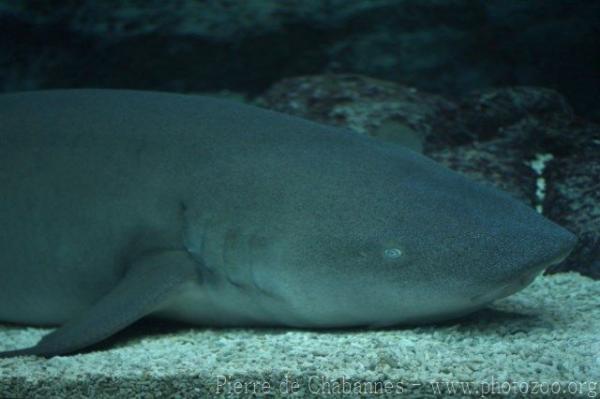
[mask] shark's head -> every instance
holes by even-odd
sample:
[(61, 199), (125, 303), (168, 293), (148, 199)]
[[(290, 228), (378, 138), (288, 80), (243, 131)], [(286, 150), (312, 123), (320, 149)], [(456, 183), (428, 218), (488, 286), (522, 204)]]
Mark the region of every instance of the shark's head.
[(298, 313), (298, 324), (326, 326), (359, 325), (389, 325), (399, 323), (417, 323), (447, 319), (471, 312), (494, 300), (511, 294), (526, 286), (545, 268), (564, 259), (577, 241), (574, 235), (505, 193), (470, 180), (422, 156), (404, 149), (383, 149), (375, 144), (373, 149), (354, 152), (346, 150), (338, 160), (334, 151), (315, 168), (315, 175), (300, 185), (289, 210), (287, 234), (280, 245), (278, 262), (292, 267), (271, 268), (272, 277), (278, 279), (281, 294), (290, 304), (291, 312)]

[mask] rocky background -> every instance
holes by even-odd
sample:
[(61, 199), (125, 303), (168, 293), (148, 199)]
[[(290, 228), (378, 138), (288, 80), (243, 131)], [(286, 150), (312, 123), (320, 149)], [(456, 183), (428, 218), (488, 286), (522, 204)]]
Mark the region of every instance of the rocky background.
[(600, 130), (596, 122), (600, 122), (600, 2), (584, 0), (511, 1), (497, 0), (381, 0), (359, 1), (335, 0), (95, 0), (0, 0), (0, 91), (66, 87), (103, 87), (149, 89), (188, 92), (225, 92), (274, 109), (349, 128), (390, 142), (404, 144), (476, 179), (500, 186), (579, 235), (580, 243), (570, 258), (551, 271), (573, 270), (600, 279)]
[(284, 77), (330, 72), (358, 73), (417, 87), (423, 90), (441, 94), (459, 95), (483, 87), (513, 85), (535, 85), (554, 89), (566, 96), (579, 114), (600, 119), (600, 2), (587, 0), (483, 0), (233, 0), (0, 0), (0, 89), (11, 90), (31, 88), (88, 86), (146, 88), (183, 91), (215, 91), (226, 89), (256, 95)]

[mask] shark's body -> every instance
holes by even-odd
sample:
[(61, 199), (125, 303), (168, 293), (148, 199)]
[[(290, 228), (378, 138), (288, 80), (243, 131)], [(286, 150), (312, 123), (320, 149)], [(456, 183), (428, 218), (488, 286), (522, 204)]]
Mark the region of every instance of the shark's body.
[(574, 244), (574, 236), (507, 195), (471, 181), (411, 151), (337, 129), (261, 109), (198, 96), (114, 90), (59, 90), (0, 95), (0, 321), (36, 325), (63, 325), (34, 347), (4, 355), (33, 354), (49, 356), (74, 351), (98, 342), (144, 316), (153, 315), (204, 325), (279, 325), (305, 327), (379, 326), (441, 320), (468, 313), (526, 286), (539, 271), (565, 257)]

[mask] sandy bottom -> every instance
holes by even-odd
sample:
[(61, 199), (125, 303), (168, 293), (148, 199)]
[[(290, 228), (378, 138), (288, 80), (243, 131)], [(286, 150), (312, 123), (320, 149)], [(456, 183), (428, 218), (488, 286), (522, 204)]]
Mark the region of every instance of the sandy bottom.
[[(202, 397), (219, 394), (230, 397), (262, 396), (268, 393), (270, 397), (329, 396), (353, 396), (357, 393), (378, 397), (440, 397), (440, 392), (456, 396), (517, 396), (523, 393), (555, 397), (600, 397), (600, 282), (573, 274), (537, 277), (531, 286), (487, 309), (459, 321), (436, 326), (368, 331), (331, 331), (325, 332), (264, 329), (201, 329), (155, 323), (139, 323), (90, 353), (46, 360), (32, 357), (0, 359), (0, 398), (51, 397), (154, 397), (175, 395), (179, 397)], [(32, 345), (49, 330), (0, 325), (0, 350)]]

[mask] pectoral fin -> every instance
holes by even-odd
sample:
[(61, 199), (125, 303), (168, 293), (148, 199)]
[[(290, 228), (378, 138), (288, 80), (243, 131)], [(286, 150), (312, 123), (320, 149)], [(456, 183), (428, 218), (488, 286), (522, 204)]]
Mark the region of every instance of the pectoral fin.
[(29, 355), (48, 357), (70, 353), (100, 342), (150, 313), (177, 292), (183, 284), (197, 277), (195, 263), (185, 251), (168, 250), (149, 254), (141, 257), (133, 262), (121, 281), (109, 292), (96, 303), (78, 316), (44, 337), (33, 347), (0, 353), (0, 358)]

